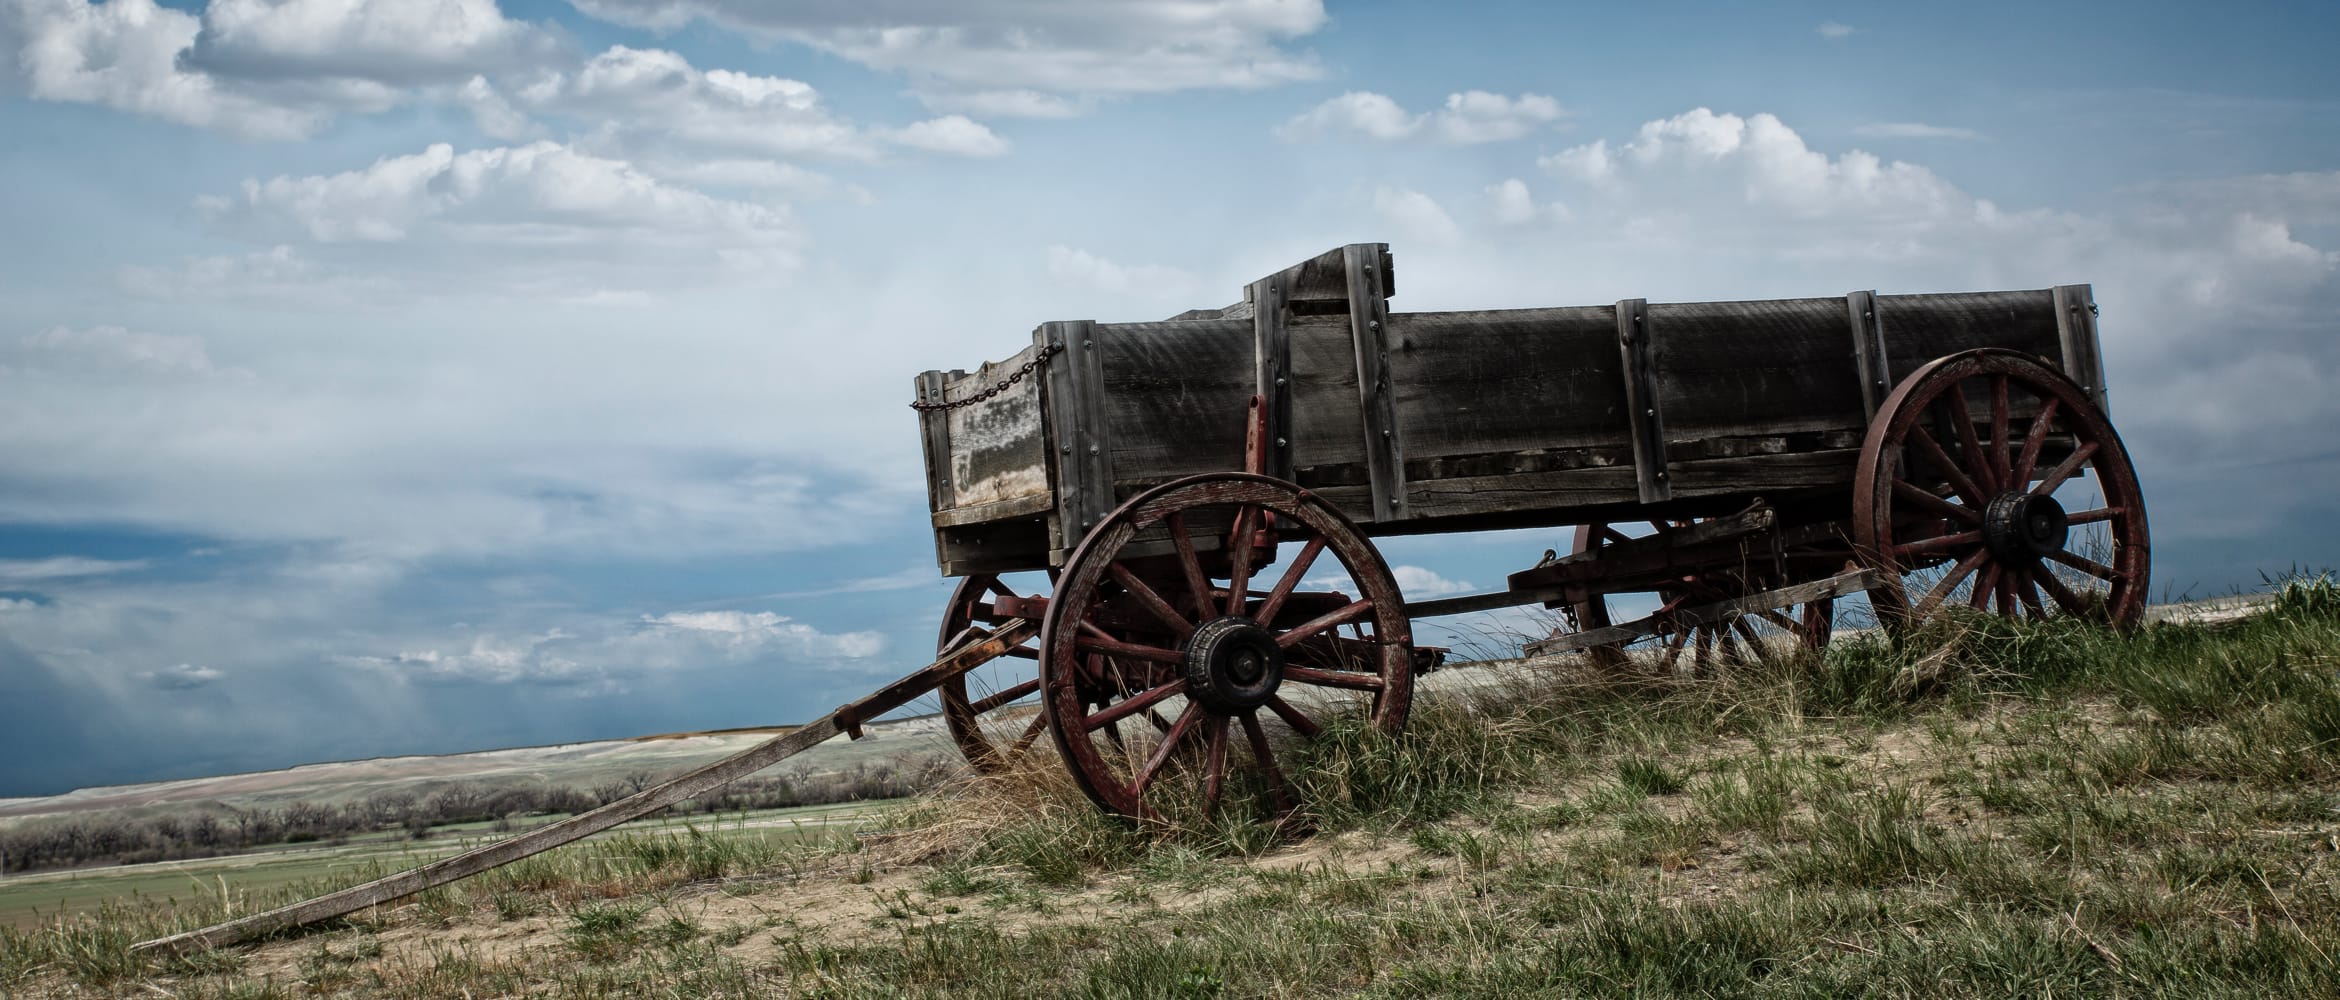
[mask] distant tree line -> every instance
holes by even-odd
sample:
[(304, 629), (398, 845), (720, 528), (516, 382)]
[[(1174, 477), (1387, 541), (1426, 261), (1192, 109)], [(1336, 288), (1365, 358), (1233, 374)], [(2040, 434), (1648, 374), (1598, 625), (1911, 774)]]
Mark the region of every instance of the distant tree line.
[[(279, 807), (240, 808), (205, 802), (178, 814), (137, 816), (104, 813), (40, 820), (0, 829), (0, 872), (10, 873), (106, 864), (127, 864), (234, 854), (261, 847), (317, 842), (341, 844), (355, 837), (388, 833), (421, 840), (437, 828), (455, 824), (488, 823), (505, 832), (533, 824), (530, 819), (579, 813), (619, 799), (657, 783), (656, 776), (640, 772), (585, 790), (568, 787), (506, 786), (470, 781), (445, 784), (416, 793), (386, 792), (337, 806), (297, 800)], [(796, 772), (744, 779), (716, 793), (677, 804), (668, 813), (726, 813), (899, 797), (925, 790), (957, 769), (954, 763), (936, 760), (909, 764), (865, 765), (839, 772)]]

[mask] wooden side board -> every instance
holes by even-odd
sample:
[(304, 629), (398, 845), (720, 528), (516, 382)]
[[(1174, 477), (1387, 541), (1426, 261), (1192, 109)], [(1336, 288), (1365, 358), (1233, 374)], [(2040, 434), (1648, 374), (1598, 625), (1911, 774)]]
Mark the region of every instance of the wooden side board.
[[(929, 476), (945, 570), (1037, 568), (1060, 560), (1121, 498), (1175, 477), (1244, 467), (1245, 410), (1253, 394), (1269, 400), (1268, 471), (1321, 493), (1375, 534), (1558, 523), (1577, 515), (1680, 501), (1701, 511), (1725, 498), (1845, 487), (1869, 416), (1894, 383), (1930, 359), (1978, 347), (2007, 348), (2057, 364), (2103, 398), (2097, 333), (2087, 285), (2020, 291), (1678, 303), (1419, 313), (1388, 312), (1395, 279), (1386, 245), (1356, 243), (1252, 282), (1242, 303), (1152, 323), (1047, 323), (1035, 343), (1061, 347), (1045, 375), (976, 407), (924, 425), (928, 448), (951, 454)], [(942, 387), (946, 396), (973, 390), (1023, 355)]]

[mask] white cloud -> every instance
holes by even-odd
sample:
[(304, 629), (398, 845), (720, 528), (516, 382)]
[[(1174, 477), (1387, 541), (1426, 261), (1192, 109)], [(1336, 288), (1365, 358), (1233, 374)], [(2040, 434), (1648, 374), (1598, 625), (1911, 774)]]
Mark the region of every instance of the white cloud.
[(1854, 133), (1865, 136), (1888, 138), (1938, 138), (1971, 141), (1977, 141), (1986, 138), (1983, 134), (1971, 128), (1944, 126), (1906, 122), (1869, 123), (1855, 128)]
[(1430, 196), (1416, 191), (1383, 186), (1376, 189), (1373, 200), (1375, 210), (1404, 237), (1433, 244), (1454, 244), (1462, 238), (1461, 230), (1448, 213)]
[(622, 136), (662, 136), (716, 149), (747, 150), (774, 156), (811, 155), (868, 160), (876, 149), (860, 131), (824, 108), (814, 88), (799, 80), (722, 70), (701, 70), (673, 51), (613, 46), (572, 70), (549, 72), (521, 84), (514, 93), (519, 103), (531, 109), (571, 115)]
[(1088, 113), (1097, 104), (1094, 99), (1067, 96), (1026, 89), (1009, 90), (967, 90), (920, 94), (922, 101), (933, 110), (966, 113), (985, 117), (1068, 118)]
[(20, 559), (0, 560), (0, 581), (22, 584), (136, 572), (149, 565), (143, 560), (106, 560), (75, 556), (61, 556), (36, 559)]
[(1524, 181), (1516, 178), (1509, 178), (1485, 189), (1491, 215), (1498, 224), (1506, 226), (1521, 226), (1544, 221), (1564, 221), (1571, 215), (1565, 205), (1557, 202), (1538, 204)]
[(136, 674), (137, 678), (155, 688), (167, 691), (186, 691), (206, 686), (225, 677), (225, 672), (215, 668), (185, 663), (181, 663), (168, 667)]
[(199, 33), (197, 17), (144, 0), (109, 0), (95, 4), (77, 0), (5, 0), (0, 5), (0, 43), (13, 50), (15, 66), (29, 95), (40, 100), (97, 104), (195, 127), (214, 128), (249, 137), (283, 139), (308, 135), (330, 117), (332, 97), (377, 107), (384, 96), (378, 93), (319, 93), (304, 102), (275, 102), (232, 91), (211, 75), (182, 66), (178, 60)]
[(1055, 277), (1109, 293), (1120, 293), (1139, 290), (1160, 295), (1165, 289), (1180, 290), (1196, 284), (1193, 277), (1178, 269), (1151, 265), (1122, 265), (1084, 250), (1057, 245), (1049, 248), (1047, 258), (1048, 273)]
[(644, 616), (642, 620), (652, 627), (704, 635), (730, 650), (747, 651), (777, 644), (794, 651), (826, 657), (863, 658), (876, 655), (883, 647), (882, 637), (872, 632), (827, 633), (778, 613), (730, 611), (671, 612), (657, 616)]
[(959, 114), (952, 114), (882, 132), (888, 140), (899, 145), (939, 153), (975, 157), (992, 157), (1006, 154), (1010, 144), (985, 126)]
[(248, 253), (190, 258), (170, 265), (128, 265), (117, 274), (118, 285), (132, 296), (170, 302), (252, 301), (322, 308), (388, 304), (399, 299), (395, 283), (383, 273), (360, 273), (324, 265), (292, 246), (281, 244)]
[(859, 185), (842, 181), (831, 175), (783, 162), (759, 159), (676, 159), (643, 161), (641, 167), (661, 177), (704, 186), (753, 189), (790, 197), (841, 200), (863, 205), (873, 204), (876, 199), (870, 191)]
[(1479, 589), (1469, 581), (1450, 579), (1430, 569), (1412, 565), (1396, 565), (1391, 567), (1391, 572), (1402, 594), (1409, 600), (1414, 600), (1468, 593)]
[(557, 37), (544, 29), (505, 18), (493, 0), (210, 0), (201, 17), (202, 27), (182, 61), (189, 66), (222, 77), (268, 80), (303, 79), (357, 79), (399, 86), (460, 81), (482, 72), (539, 63), (560, 56), (563, 46)]
[(572, 0), (573, 5), (592, 17), (668, 31), (698, 19), (762, 37), (808, 44), (871, 68), (908, 75), (916, 92), (940, 109), (998, 113), (1019, 108), (1059, 117), (1089, 98), (1203, 89), (1250, 89), (1315, 78), (1322, 72), (1311, 55), (1286, 51), (1280, 43), (1315, 32), (1327, 21), (1320, 0), (1131, 0), (1110, 4), (1068, 3), (1035, 4), (1016, 0), (885, 0), (865, 3), (775, 4), (752, 0)]
[(803, 239), (785, 208), (716, 198), (654, 178), (625, 162), (586, 154), (556, 142), (458, 152), (442, 143), (417, 154), (385, 158), (364, 169), (335, 174), (245, 181), (238, 196), (206, 196), (196, 206), (213, 225), (269, 241), (291, 238), (323, 243), (392, 243), (426, 238), (447, 242), (542, 247), (580, 246), (590, 250), (619, 233), (633, 240), (710, 252), (728, 265), (753, 268), (793, 266)]
[(1832, 40), (1839, 40), (1854, 34), (1858, 29), (1845, 24), (1833, 21), (1824, 21), (1816, 27), (1816, 33), (1824, 38)]
[(1350, 133), (1381, 141), (1421, 140), (1450, 144), (1475, 144), (1515, 139), (1562, 119), (1565, 113), (1555, 98), (1525, 93), (1515, 98), (1475, 90), (1450, 94), (1442, 108), (1418, 114), (1409, 113), (1393, 99), (1375, 92), (1347, 92), (1291, 119), (1277, 130), (1278, 135), (1291, 141)]

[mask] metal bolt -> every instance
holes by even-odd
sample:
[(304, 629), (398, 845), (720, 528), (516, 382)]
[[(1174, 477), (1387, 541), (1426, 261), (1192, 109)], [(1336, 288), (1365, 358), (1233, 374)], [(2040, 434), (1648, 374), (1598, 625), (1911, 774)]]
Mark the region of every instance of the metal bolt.
[(1068, 455), (1073, 452), (1073, 448), (1070, 444), (1062, 445), (1062, 453)]
[(1656, 472), (1656, 478), (1663, 480), (1668, 478), (1667, 472), (1663, 471)]
[(1088, 450), (1090, 454), (1094, 455), (1100, 453), (1100, 448), (1098, 445), (1092, 444)]
[(1084, 340), (1083, 345), (1084, 349), (1092, 349), (1094, 345), (1092, 340)]
[(1388, 438), (1392, 437), (1392, 431), (1388, 429), (1383, 429), (1380, 433), (1383, 438)]
[(1280, 448), (1288, 446), (1285, 438), (1280, 437), (1276, 439), (1276, 446)]
[(1282, 377), (1277, 377), (1274, 381), (1275, 386), (1281, 387), (1286, 385), (1286, 379)]
[(1369, 321), (1368, 326), (1369, 330), (1378, 331), (1381, 327), (1381, 323), (1378, 321)]
[(1656, 413), (1655, 408), (1645, 409), (1645, 416), (1655, 417)]

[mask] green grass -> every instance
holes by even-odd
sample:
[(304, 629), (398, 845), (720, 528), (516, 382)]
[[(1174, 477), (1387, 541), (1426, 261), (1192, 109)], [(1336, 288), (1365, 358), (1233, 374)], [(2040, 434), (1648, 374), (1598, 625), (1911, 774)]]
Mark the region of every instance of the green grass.
[[(161, 967), (128, 959), (122, 946), (153, 927), (204, 915), (118, 908), (0, 934), (0, 992), (26, 995), (365, 996), (1251, 997), (1262, 996), (2332, 997), (2340, 968), (2340, 601), (2329, 578), (2308, 578), (2281, 592), (2270, 613), (2228, 627), (2158, 626), (2128, 637), (2074, 627), (1957, 619), (1900, 642), (1847, 639), (1821, 658), (1771, 663), (1714, 681), (1545, 679), (1424, 699), (1404, 740), (1344, 725), (1292, 756), (1313, 800), (1302, 822), (1279, 828), (1252, 815), (1141, 828), (1104, 820), (1062, 791), (977, 784), (900, 815), (886, 848), (772, 846), (687, 829), (573, 849), (496, 872), (420, 905), (270, 945)], [(544, 944), (519, 953), (470, 947), (497, 927)], [(411, 943), (383, 934), (409, 925), (432, 931)], [(708, 909), (710, 893), (742, 904)]]

